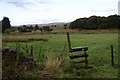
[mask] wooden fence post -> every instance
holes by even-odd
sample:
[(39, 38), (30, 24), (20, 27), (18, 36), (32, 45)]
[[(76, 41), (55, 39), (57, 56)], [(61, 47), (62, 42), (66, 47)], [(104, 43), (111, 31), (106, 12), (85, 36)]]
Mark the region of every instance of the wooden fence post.
[(113, 45), (111, 45), (111, 63), (113, 67), (114, 65), (114, 58), (113, 49)]
[(34, 48), (31, 44), (31, 55), (34, 61)]
[(67, 32), (67, 37), (69, 50), (71, 50), (71, 46), (70, 39), (69, 32)]

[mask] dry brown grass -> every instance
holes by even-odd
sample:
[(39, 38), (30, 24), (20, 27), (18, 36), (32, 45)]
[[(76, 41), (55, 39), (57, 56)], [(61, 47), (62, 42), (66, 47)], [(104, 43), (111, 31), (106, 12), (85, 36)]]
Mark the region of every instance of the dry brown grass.
[(27, 35), (34, 34), (49, 34), (60, 33), (73, 32), (80, 32), (78, 30), (74, 29), (75, 30), (72, 29), (70, 30), (55, 30), (50, 32), (46, 32), (42, 31), (44, 32), (38, 31), (26, 32), (12, 32), (9, 34), (23, 34)]
[(47, 54), (46, 57), (47, 57), (43, 64), (44, 64), (44, 68), (46, 72), (46, 74), (58, 74), (62, 72), (62, 70), (61, 66), (64, 60), (64, 58), (57, 59), (59, 58), (54, 56), (57, 56), (53, 53), (54, 54)]
[(58, 33), (69, 32), (80, 32), (78, 30), (74, 30), (70, 29), (72, 30), (57, 30), (50, 32), (52, 33), (56, 33), (54, 32)]
[(86, 34), (87, 33), (92, 33), (90, 34), (101, 32), (101, 33), (104, 32), (109, 32), (119, 30), (117, 29), (104, 29), (90, 30), (83, 30), (79, 31), (78, 29), (67, 29), (65, 30), (54, 30), (50, 32), (46, 32), (42, 31), (41, 33), (41, 31), (37, 31), (27, 32), (12, 32), (9, 34), (23, 34), (27, 35), (34, 34), (56, 34), (61, 33), (72, 32), (70, 33), (77, 32)]
[(42, 38), (36, 37), (38, 38), (34, 37), (3, 37), (2, 40), (4, 42), (23, 42), (36, 41), (48, 41), (48, 39)]
[(59, 73), (61, 70), (60, 66), (62, 62), (62, 61), (56, 59), (56, 60), (49, 59), (51, 60), (47, 60), (45, 63), (45, 71), (49, 74)]

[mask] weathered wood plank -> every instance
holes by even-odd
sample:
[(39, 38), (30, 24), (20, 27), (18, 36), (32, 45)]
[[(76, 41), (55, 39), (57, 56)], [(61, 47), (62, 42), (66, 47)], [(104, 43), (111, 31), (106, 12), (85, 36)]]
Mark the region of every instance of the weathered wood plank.
[(113, 45), (111, 45), (111, 63), (113, 67), (114, 65), (114, 58), (113, 49)]
[(70, 58), (71, 59), (83, 57), (88, 57), (88, 54), (78, 54), (80, 55), (75, 55), (69, 56)]
[(73, 47), (75, 48), (71, 48), (71, 52), (82, 51), (87, 51), (88, 49), (88, 47)]
[(34, 46), (31, 46), (31, 55), (33, 59), (34, 62)]
[(68, 46), (69, 50), (71, 50), (71, 46), (70, 39), (69, 32), (67, 32), (67, 36)]
[(84, 60), (80, 61), (73, 61), (73, 63), (84, 63), (89, 61), (87, 60)]
[(74, 68), (79, 69), (89, 69), (94, 67), (90, 65), (86, 66), (81, 66), (83, 67), (74, 66)]

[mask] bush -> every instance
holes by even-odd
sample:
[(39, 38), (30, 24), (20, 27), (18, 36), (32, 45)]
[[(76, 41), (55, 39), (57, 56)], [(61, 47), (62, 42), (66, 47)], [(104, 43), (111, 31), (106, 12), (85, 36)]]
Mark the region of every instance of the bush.
[(32, 32), (32, 30), (28, 29), (20, 29), (19, 32)]
[(8, 34), (13, 30), (9, 29), (6, 29), (4, 32), (4, 33)]
[(26, 32), (32, 32), (32, 30), (28, 29), (26, 29)]

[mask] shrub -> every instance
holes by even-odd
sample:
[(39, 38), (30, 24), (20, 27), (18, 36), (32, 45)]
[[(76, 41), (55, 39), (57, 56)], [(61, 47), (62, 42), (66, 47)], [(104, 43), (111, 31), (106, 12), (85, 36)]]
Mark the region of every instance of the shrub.
[(32, 32), (32, 30), (28, 29), (26, 29), (26, 32)]
[(9, 34), (11, 31), (11, 29), (6, 29), (4, 32), (4, 33)]
[(19, 32), (32, 32), (32, 30), (28, 29), (20, 29)]

